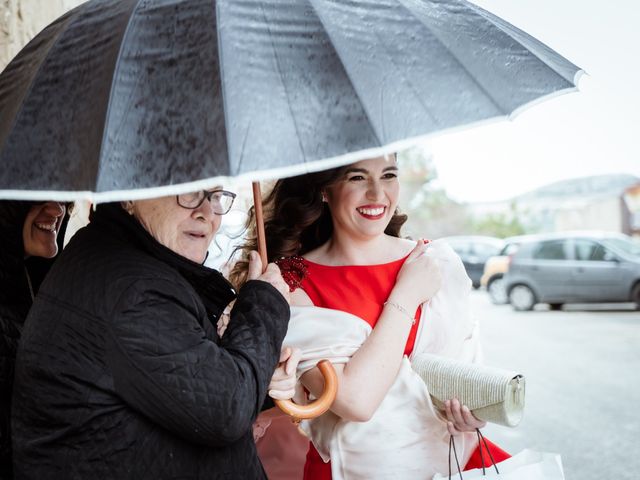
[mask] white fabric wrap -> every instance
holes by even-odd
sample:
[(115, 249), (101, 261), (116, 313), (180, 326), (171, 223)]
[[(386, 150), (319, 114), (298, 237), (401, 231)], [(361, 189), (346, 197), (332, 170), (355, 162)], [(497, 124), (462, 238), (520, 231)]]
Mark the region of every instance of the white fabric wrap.
[[(429, 478), (439, 471), (446, 471), (447, 467), (449, 435), (445, 423), (438, 417), (432, 404), (425, 384), (411, 368), (409, 359), (404, 357), (396, 381), (369, 422), (353, 422), (343, 420), (330, 411), (316, 419), (302, 422), (301, 427), (310, 438), (324, 460), (331, 460), (333, 480), (420, 478)], [(468, 299), (471, 283), (459, 258), (445, 242), (433, 241), (425, 254), (435, 257), (443, 278), (442, 287), (428, 304), (423, 305), (419, 329), (413, 353), (428, 352), (470, 362), (480, 361), (478, 328), (469, 311)], [(359, 317), (340, 311), (315, 307), (292, 307), (288, 332), (283, 344), (300, 348), (303, 354), (297, 372), (298, 378), (323, 358), (337, 364), (346, 363), (365, 341), (372, 328)], [(474, 432), (455, 438), (461, 466), (465, 464), (477, 444)]]

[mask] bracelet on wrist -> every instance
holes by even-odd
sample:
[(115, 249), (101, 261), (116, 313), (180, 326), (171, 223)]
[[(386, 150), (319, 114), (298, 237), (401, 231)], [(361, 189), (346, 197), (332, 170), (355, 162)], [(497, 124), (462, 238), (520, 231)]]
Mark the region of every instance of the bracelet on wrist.
[(388, 305), (393, 307), (409, 319), (414, 326), (415, 322), (415, 318), (403, 307), (399, 304), (395, 302), (391, 301), (388, 301), (384, 302), (383, 307)]

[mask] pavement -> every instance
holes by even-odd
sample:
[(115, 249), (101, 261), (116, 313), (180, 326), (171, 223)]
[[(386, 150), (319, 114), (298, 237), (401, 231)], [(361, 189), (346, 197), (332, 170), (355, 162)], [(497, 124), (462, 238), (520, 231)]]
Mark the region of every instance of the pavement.
[(526, 403), (524, 419), (518, 427), (511, 429), (489, 424), (485, 430), (487, 437), (511, 453), (516, 453), (524, 448), (561, 453), (567, 480), (640, 479), (640, 312), (631, 304), (603, 305), (568, 305), (561, 311), (550, 311), (541, 305), (531, 312), (516, 312), (508, 305), (492, 306), (485, 291), (473, 291), (471, 301), (474, 313), (480, 321), (485, 363), (522, 372), (526, 378)]

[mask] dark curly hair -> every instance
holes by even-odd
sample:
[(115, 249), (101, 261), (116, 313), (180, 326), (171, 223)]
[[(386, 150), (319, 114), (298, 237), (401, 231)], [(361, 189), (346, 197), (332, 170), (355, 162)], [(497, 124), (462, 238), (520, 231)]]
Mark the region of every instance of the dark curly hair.
[[(333, 224), (330, 211), (326, 203), (322, 201), (322, 190), (340, 180), (348, 166), (278, 180), (263, 200), (263, 206), (267, 252), (269, 263), (284, 257), (304, 254), (322, 245), (330, 239), (333, 232)], [(254, 208), (252, 206), (246, 226), (248, 233), (246, 242), (234, 249), (233, 257), (240, 251), (241, 255), (231, 271), (229, 280), (237, 289), (245, 282), (248, 266), (248, 255), (251, 250), (257, 250), (257, 239)], [(407, 221), (407, 215), (400, 213), (397, 209), (384, 232), (389, 235), (399, 237), (402, 225)]]

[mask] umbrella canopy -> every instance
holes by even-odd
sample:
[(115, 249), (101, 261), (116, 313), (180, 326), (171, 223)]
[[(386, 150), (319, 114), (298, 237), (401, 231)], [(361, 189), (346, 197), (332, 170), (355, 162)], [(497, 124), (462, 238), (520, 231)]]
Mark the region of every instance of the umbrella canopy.
[(393, 151), (414, 138), (491, 119), (508, 117), (536, 100), (574, 89), (580, 69), (535, 39), (475, 5), (462, 0), (119, 0), (91, 0), (57, 20), (25, 47), (0, 76), (0, 198), (12, 198), (108, 201), (152, 197), (202, 188), (230, 176), (259, 180), (314, 171)]

